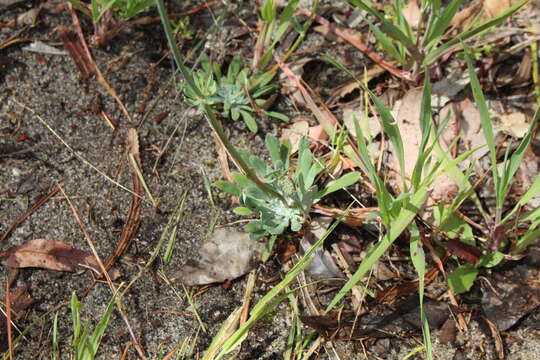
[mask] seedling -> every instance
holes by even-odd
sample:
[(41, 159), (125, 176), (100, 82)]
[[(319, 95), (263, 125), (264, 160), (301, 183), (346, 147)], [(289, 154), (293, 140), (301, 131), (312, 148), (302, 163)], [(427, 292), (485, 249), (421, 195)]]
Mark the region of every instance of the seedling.
[(325, 196), (355, 183), (360, 178), (358, 173), (349, 173), (330, 183), (320, 191), (315, 181), (324, 169), (322, 162), (314, 157), (309, 148), (306, 137), (301, 140), (298, 153), (298, 159), (295, 171), (291, 171), (291, 147), (289, 142), (280, 143), (273, 135), (266, 135), (266, 145), (271, 157), (272, 165), (268, 166), (263, 160), (253, 155), (248, 151), (241, 151), (240, 153), (246, 163), (253, 168), (263, 183), (272, 189), (272, 193), (267, 191), (256, 184), (243, 174), (233, 174), (234, 183), (228, 182), (220, 182), (216, 185), (223, 191), (240, 197), (241, 207), (234, 210), (237, 214), (249, 216), (254, 215), (259, 219), (250, 222), (247, 228), (253, 239), (258, 239), (264, 236), (281, 234), (287, 230), (298, 231), (302, 228), (312, 206)]
[(263, 98), (278, 87), (274, 84), (269, 84), (273, 77), (266, 74), (258, 74), (250, 75), (250, 68), (242, 68), (240, 57), (235, 57), (228, 67), (227, 74), (222, 74), (219, 64), (206, 59), (202, 62), (202, 70), (193, 71), (192, 75), (196, 85), (201, 91), (201, 96), (194, 92), (192, 88), (183, 82), (182, 87), (188, 103), (197, 108), (199, 113), (204, 113), (204, 105), (208, 105), (214, 110), (220, 113), (225, 118), (230, 118), (236, 121), (241, 117), (251, 132), (257, 132), (257, 125), (252, 115), (259, 113), (285, 121), (289, 121), (285, 115), (263, 109), (268, 100)]
[(104, 314), (92, 333), (90, 335), (90, 322), (88, 322), (82, 327), (80, 311), (84, 305), (80, 302), (79, 302), (75, 293), (73, 293), (71, 299), (71, 308), (73, 324), (73, 336), (72, 343), (74, 354), (74, 359), (79, 360), (91, 360), (95, 358), (100, 345), (101, 340), (108, 325), (109, 320), (115, 305), (115, 296), (112, 297), (108, 304)]

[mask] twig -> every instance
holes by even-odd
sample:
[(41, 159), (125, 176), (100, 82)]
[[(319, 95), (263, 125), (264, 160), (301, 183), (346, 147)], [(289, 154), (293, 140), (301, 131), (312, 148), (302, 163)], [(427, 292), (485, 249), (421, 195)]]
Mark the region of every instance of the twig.
[[(93, 254), (97, 261), (103, 276), (105, 277), (113, 294), (118, 294), (118, 290), (112, 281), (103, 262), (102, 261), (95, 247), (92, 239), (90, 235), (84, 226), (80, 217), (77, 210), (65, 192), (60, 184), (57, 184), (60, 190), (67, 201), (73, 213), (75, 218), (81, 229)], [(115, 296), (115, 301), (118, 309), (132, 339), (135, 347), (138, 353), (140, 358), (145, 360), (147, 359), (140, 344), (137, 339), (127, 318), (123, 309), (123, 305), (118, 296)]]

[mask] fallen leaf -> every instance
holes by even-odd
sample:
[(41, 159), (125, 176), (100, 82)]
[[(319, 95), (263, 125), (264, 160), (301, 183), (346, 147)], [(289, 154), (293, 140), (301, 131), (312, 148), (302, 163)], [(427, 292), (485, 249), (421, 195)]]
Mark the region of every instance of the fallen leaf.
[(303, 137), (308, 135), (309, 131), (309, 125), (308, 121), (304, 120), (293, 122), (291, 126), (286, 128), (282, 132), (281, 141), (289, 141), (291, 144), (291, 153), (295, 153), (299, 147), (300, 141)]
[(463, 260), (469, 262), (467, 263), (473, 264), (477, 263), (480, 258), (482, 254), (481, 250), (474, 246), (465, 243), (459, 240), (455, 239), (451, 239), (443, 242), (443, 246), (447, 249), (454, 255)]
[(512, 6), (518, 2), (518, 0), (483, 0), (483, 8), (487, 18), (492, 18), (497, 16), (501, 14)]
[(458, 28), (459, 29), (464, 29), (468, 27), (471, 22), (475, 19), (477, 15), (482, 9), (482, 2), (478, 1), (479, 2), (474, 2), (468, 7), (458, 12), (453, 18), (451, 24), (452, 29)]
[(371, 134), (371, 138), (377, 136), (381, 131), (381, 126), (379, 122), (375, 117), (369, 117), (366, 122), (363, 115), (362, 110), (357, 106), (353, 107), (349, 106), (343, 109), (343, 122), (351, 135), (356, 139), (355, 117), (358, 122), (360, 128), (364, 134)]
[(26, 51), (38, 53), (50, 55), (69, 55), (67, 51), (56, 48), (52, 46), (50, 46), (38, 40), (31, 43), (31, 44), (26, 46), (21, 49), (24, 51)]
[(418, 1), (416, 0), (410, 0), (405, 8), (403, 8), (403, 15), (406, 20), (411, 27), (417, 27), (419, 23), (421, 17), (421, 13), (418, 5)]
[[(397, 109), (396, 122), (403, 140), (405, 167), (404, 171), (406, 179), (411, 179), (413, 172), (419, 153), (422, 134), (419, 122), (421, 113), (422, 88), (416, 88), (408, 91), (401, 100), (394, 105)], [(446, 199), (456, 192), (457, 184), (446, 174), (442, 174), (435, 179), (432, 185), (432, 193), (426, 205), (426, 209), (431, 209), (436, 202), (442, 199)], [(437, 112), (450, 98), (434, 95), (433, 100), (434, 102), (433, 107)], [(399, 172), (399, 163), (396, 154), (394, 154), (394, 169)], [(424, 213), (424, 216), (429, 217), (432, 211)], [(398, 186), (401, 186), (401, 181), (397, 181)]]
[(527, 123), (525, 114), (521, 113), (514, 113), (510, 114), (504, 114), (499, 116), (498, 119), (499, 120), (497, 126), (498, 130), (508, 134), (515, 138), (521, 138), (525, 136), (529, 128), (529, 124)]
[(23, 2), (26, 0), (0, 0), (0, 9), (3, 9), (21, 2)]
[(220, 228), (215, 230), (213, 234), (201, 247), (196, 258), (191, 260), (178, 271), (174, 278), (178, 279), (188, 286), (201, 285), (221, 282), (238, 278), (253, 269), (262, 253), (264, 246), (250, 239), (248, 233), (231, 228)]
[[(75, 249), (64, 243), (58, 241), (43, 239), (35, 239), (26, 242), (23, 245), (14, 247), (7, 251), (2, 263), (3, 265), (14, 268), (21, 268), (32, 267), (41, 268), (58, 271), (66, 271), (73, 272), (90, 267), (99, 273), (100, 268), (95, 257), (89, 253), (81, 250)], [(110, 274), (112, 278), (116, 279), (119, 275), (117, 271)]]
[(40, 6), (29, 10), (21, 14), (17, 17), (17, 24), (20, 25), (34, 25), (41, 10)]
[[(313, 252), (312, 258), (314, 258), (309, 266), (308, 265), (307, 271), (311, 276), (315, 280), (334, 278), (344, 278), (343, 274), (337, 266), (329, 252), (321, 246)], [(300, 242), (301, 249), (303, 253), (307, 252), (316, 241), (323, 237), (326, 231), (333, 220), (331, 217), (316, 217), (311, 221), (307, 238), (302, 238)]]

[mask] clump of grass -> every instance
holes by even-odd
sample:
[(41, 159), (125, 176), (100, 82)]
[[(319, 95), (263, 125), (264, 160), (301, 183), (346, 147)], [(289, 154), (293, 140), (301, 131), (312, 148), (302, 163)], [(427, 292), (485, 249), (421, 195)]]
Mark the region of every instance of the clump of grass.
[(459, 46), (465, 41), (492, 29), (501, 23), (525, 5), (530, 0), (522, 0), (499, 15), (482, 23), (475, 22), (460, 33), (454, 36), (449, 40), (444, 40), (444, 35), (449, 28), (452, 21), (464, 0), (452, 0), (443, 8), (440, 0), (432, 0), (422, 1), (420, 8), (420, 18), (418, 27), (414, 28), (406, 19), (403, 11), (404, 1), (395, 1), (388, 14), (382, 13), (375, 8), (372, 1), (366, 0), (351, 0), (353, 4), (373, 16), (380, 23), (376, 24), (370, 23), (370, 27), (384, 52), (393, 58), (407, 70), (412, 70), (414, 78), (432, 65), (445, 54)]
[(71, 309), (73, 324), (73, 335), (72, 340), (73, 354), (73, 358), (77, 360), (93, 360), (98, 352), (101, 340), (107, 327), (113, 310), (115, 305), (115, 294), (110, 300), (104, 313), (92, 333), (90, 333), (91, 329), (89, 320), (83, 325), (81, 321), (80, 311), (84, 305), (80, 302), (79, 302), (75, 293), (73, 293), (71, 299)]

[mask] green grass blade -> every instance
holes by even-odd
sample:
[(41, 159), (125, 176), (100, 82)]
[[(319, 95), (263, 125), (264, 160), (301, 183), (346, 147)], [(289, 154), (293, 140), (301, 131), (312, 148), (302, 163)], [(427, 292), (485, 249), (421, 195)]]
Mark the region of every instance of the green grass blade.
[(96, 326), (96, 327), (89, 339), (88, 345), (91, 350), (91, 354), (92, 358), (94, 358), (98, 350), (102, 338), (108, 325), (112, 312), (114, 308), (115, 304), (116, 295), (113, 295), (110, 300), (108, 304), (105, 312)]
[(164, 230), (165, 237), (169, 232), (169, 231), (172, 226), (172, 230), (168, 236), (169, 240), (167, 243), (165, 251), (163, 257), (163, 261), (166, 265), (170, 262), (176, 242), (177, 238), (177, 231), (179, 222), (183, 216), (184, 207), (185, 201), (187, 197), (187, 191), (185, 191), (175, 211), (171, 216)]
[(515, 150), (510, 159), (505, 167), (505, 170), (502, 176), (502, 182), (501, 187), (503, 194), (503, 199), (507, 195), (512, 179), (520, 166), (524, 155), (532, 139), (533, 134), (537, 124), (539, 120), (540, 112), (540, 108), (538, 108), (534, 115), (527, 132), (517, 149)]
[(402, 31), (396, 26), (386, 19), (384, 15), (375, 9), (371, 6), (365, 1), (361, 0), (352, 0), (351, 2), (356, 6), (370, 14), (375, 17), (381, 22), (380, 27), (381, 31), (395, 40), (399, 43), (406, 47), (411, 54), (414, 58), (419, 59), (422, 57), (413, 41)]
[(425, 40), (426, 48), (431, 48), (429, 47), (435, 46), (448, 27), (453, 18), (459, 9), (463, 0), (453, 0), (443, 11), (439, 16), (434, 17), (433, 23), (428, 27), (427, 31), (427, 35)]
[(390, 111), (374, 93), (368, 89), (367, 90), (381, 118), (384, 132), (389, 138), (392, 144), (400, 166), (400, 173), (404, 193), (407, 189), (405, 170), (404, 148), (401, 134)]
[(347, 187), (357, 182), (360, 178), (360, 173), (356, 172), (352, 172), (346, 174), (342, 176), (338, 179), (333, 181), (325, 188), (316, 194), (316, 199), (320, 199), (327, 195), (331, 193)]
[[(540, 172), (536, 177), (533, 183), (525, 193), (519, 200), (517, 204), (514, 207), (505, 217), (500, 223), (502, 224), (509, 220), (519, 209), (527, 204), (531, 200), (540, 193)], [(519, 221), (527, 221), (527, 217), (528, 213), (520, 216)], [(532, 211), (537, 211), (540, 209), (536, 209)]]
[(429, 325), (423, 305), (424, 293), (424, 283), (426, 266), (425, 265), (425, 255), (423, 249), (419, 231), (417, 226), (413, 221), (411, 224), (411, 232), (410, 253), (413, 264), (418, 274), (419, 290), (418, 288), (419, 300), (420, 314), (424, 344), (427, 358), (429, 360), (433, 360), (432, 348)]
[(475, 73), (470, 52), (466, 49), (465, 53), (470, 81), (474, 99), (479, 112), (482, 130), (488, 147), (495, 190), (496, 201), (498, 210), (502, 207), (503, 198), (499, 187), (500, 179), (497, 164), (496, 148), (493, 129), (486, 101), (480, 86), (479, 80)]
[[(418, 152), (419, 154), (411, 178), (411, 182), (414, 188), (418, 188), (422, 178), (424, 166), (432, 148), (428, 151), (425, 150), (432, 135), (432, 130), (433, 126), (431, 112), (431, 91), (429, 73), (426, 70), (421, 102), (420, 120), (420, 124), (422, 137)], [(437, 142), (439, 138), (435, 137), (434, 141)]]
[(277, 296), (297, 277), (298, 273), (307, 267), (312, 261), (312, 253), (323, 244), (326, 238), (330, 235), (341, 220), (341, 217), (331, 225), (325, 233), (304, 255), (296, 265), (285, 275), (284, 279), (270, 290), (253, 308), (250, 312), (250, 316), (244, 325), (239, 328), (228, 340), (224, 342), (221, 352), (215, 360), (219, 359), (239, 345), (245, 338), (249, 330), (255, 323), (261, 317), (265, 314), (267, 310), (273, 306), (277, 306), (278, 303), (288, 295)]
[(428, 53), (423, 62), (423, 66), (428, 67), (453, 47), (458, 46), (462, 42), (472, 38), (490, 28), (498, 25), (516, 12), (530, 0), (522, 0), (501, 14), (477, 26), (467, 30), (457, 36), (453, 39), (445, 43), (439, 47)]
[(376, 244), (370, 249), (357, 270), (354, 274), (340, 290), (327, 307), (326, 312), (332, 310), (341, 300), (363, 277), (373, 266), (380, 257), (388, 250), (391, 245), (397, 238), (407, 227), (414, 218), (424, 203), (427, 197), (427, 187), (421, 187), (412, 196), (409, 203), (401, 209), (397, 218), (392, 223), (382, 240)]
[(379, 44), (385, 52), (396, 60), (402, 65), (406, 64), (405, 63), (405, 59), (393, 43), (393, 40), (380, 31), (375, 25), (369, 23), (370, 29), (371, 29)]

